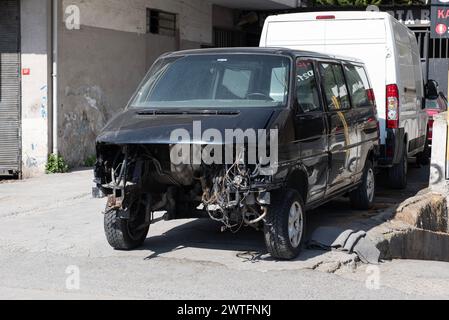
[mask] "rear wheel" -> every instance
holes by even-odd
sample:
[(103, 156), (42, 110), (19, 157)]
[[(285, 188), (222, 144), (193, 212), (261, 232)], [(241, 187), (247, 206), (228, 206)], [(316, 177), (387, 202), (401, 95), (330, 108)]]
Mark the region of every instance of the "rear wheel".
[(426, 141), (426, 143), (424, 151), (418, 154), (417, 157), (417, 164), (419, 165), (426, 166), (430, 164), (431, 160), (431, 153), (430, 142), (427, 138)]
[(371, 160), (367, 160), (365, 167), (361, 185), (360, 184), (359, 188), (350, 193), (350, 197), (352, 208), (359, 210), (367, 210), (372, 208), (374, 202), (376, 185), (373, 164)]
[(305, 234), (305, 214), (304, 203), (299, 193), (292, 189), (285, 189), (278, 191), (272, 193), (272, 203), (269, 207), (264, 229), (265, 240), (268, 251), (272, 257), (279, 259), (288, 260), (294, 259), (299, 255)]
[(405, 189), (407, 186), (408, 163), (408, 159), (406, 149), (404, 145), (404, 150), (400, 162), (396, 165), (389, 169), (389, 183), (392, 188), (397, 189)]

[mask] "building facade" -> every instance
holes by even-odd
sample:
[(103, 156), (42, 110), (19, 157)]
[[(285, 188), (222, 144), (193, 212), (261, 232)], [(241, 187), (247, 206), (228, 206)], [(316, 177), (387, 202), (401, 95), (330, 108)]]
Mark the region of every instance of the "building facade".
[[(165, 52), (193, 48), (236, 46), (257, 46), (264, 18), (271, 13), (324, 9), (320, 8), (304, 8), (304, 3), (296, 0), (0, 0), (0, 174), (19, 174), (26, 178), (44, 173), (48, 154), (59, 153), (71, 167), (78, 167), (95, 154), (95, 138), (104, 125), (124, 107), (148, 69), (159, 55)], [(410, 8), (389, 8), (396, 17), (415, 28), (423, 50), (423, 60), (432, 59), (428, 50), (432, 47), (427, 36), (429, 20), (425, 6)], [(447, 63), (449, 55), (438, 52), (449, 51), (447, 43), (432, 46), (438, 54), (439, 63)], [(446, 88), (448, 66), (446, 65)], [(427, 70), (431, 73), (432, 63)]]

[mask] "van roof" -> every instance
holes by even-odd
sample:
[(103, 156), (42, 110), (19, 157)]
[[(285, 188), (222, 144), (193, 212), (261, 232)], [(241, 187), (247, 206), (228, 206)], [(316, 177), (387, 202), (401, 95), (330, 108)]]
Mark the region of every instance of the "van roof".
[(362, 11), (320, 11), (316, 12), (295, 13), (275, 15), (269, 16), (266, 21), (285, 21), (308, 20), (316, 20), (318, 16), (335, 16), (335, 20), (351, 20), (374, 19), (387, 19), (394, 18), (388, 13), (384, 12)]
[(333, 55), (331, 55), (315, 52), (301, 50), (297, 50), (279, 47), (250, 47), (246, 48), (240, 47), (234, 48), (224, 48), (202, 49), (187, 50), (167, 53), (161, 57), (165, 57), (163, 58), (185, 56), (191, 55), (214, 54), (277, 54), (289, 56), (293, 57), (310, 57), (326, 59), (327, 58), (353, 62), (360, 64), (365, 64), (360, 60), (355, 58)]

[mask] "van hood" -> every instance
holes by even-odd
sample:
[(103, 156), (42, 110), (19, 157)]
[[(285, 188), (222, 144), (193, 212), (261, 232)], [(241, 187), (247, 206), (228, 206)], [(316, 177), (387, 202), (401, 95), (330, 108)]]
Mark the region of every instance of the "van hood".
[(179, 129), (184, 129), (189, 132), (191, 143), (200, 143), (203, 141), (194, 141), (193, 134), (194, 122), (201, 122), (201, 136), (207, 129), (216, 129), (225, 137), (225, 130), (230, 129), (240, 129), (244, 130), (251, 129), (257, 130), (262, 129), (268, 129), (271, 122), (281, 112), (279, 109), (267, 108), (243, 108), (241, 109), (217, 110), (189, 110), (181, 109), (159, 110), (146, 110), (130, 109), (123, 112), (110, 121), (97, 138), (97, 143), (122, 145), (129, 144), (167, 144), (180, 143), (176, 140), (172, 141), (171, 136), (173, 131)]

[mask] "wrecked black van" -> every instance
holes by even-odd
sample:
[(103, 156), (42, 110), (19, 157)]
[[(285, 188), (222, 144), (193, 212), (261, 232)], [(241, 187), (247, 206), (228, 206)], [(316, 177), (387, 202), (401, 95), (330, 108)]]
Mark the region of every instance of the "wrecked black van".
[[(332, 57), (314, 53), (272, 48), (211, 49), (177, 52), (164, 55), (157, 60), (124, 111), (109, 122), (97, 139), (97, 162), (95, 170), (96, 192), (108, 198), (104, 219), (106, 237), (112, 247), (119, 250), (131, 250), (143, 245), (151, 224), (159, 221), (206, 216), (223, 224), (223, 230), (234, 232), (248, 226), (263, 230), (268, 251), (275, 258), (292, 259), (298, 256), (304, 240), (306, 212), (339, 196), (348, 195), (354, 208), (367, 209), (373, 204), (375, 188), (374, 169), (379, 142), (378, 123), (374, 96), (365, 67), (360, 61)], [(155, 212), (164, 212), (163, 218), (155, 218)]]

